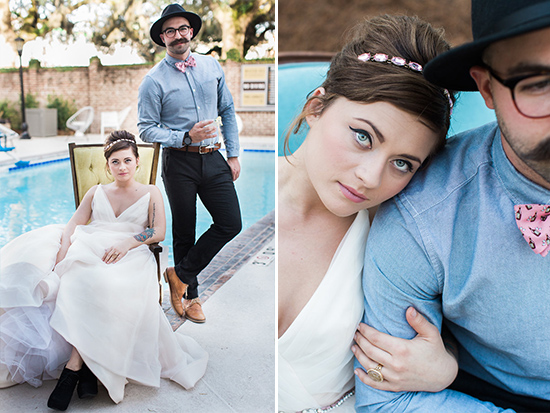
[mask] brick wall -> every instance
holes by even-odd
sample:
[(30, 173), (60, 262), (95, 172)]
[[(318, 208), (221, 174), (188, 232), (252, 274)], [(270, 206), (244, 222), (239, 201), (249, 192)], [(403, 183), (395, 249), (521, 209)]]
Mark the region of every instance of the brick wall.
[[(147, 64), (123, 66), (102, 66), (98, 59), (91, 59), (89, 67), (59, 68), (47, 68), (33, 67), (23, 70), (25, 94), (31, 93), (37, 97), (41, 107), (46, 107), (48, 95), (59, 95), (66, 99), (74, 100), (78, 109), (87, 106), (92, 106), (95, 112), (94, 121), (88, 133), (100, 133), (100, 112), (105, 111), (121, 110), (127, 106), (131, 106), (131, 110), (122, 127), (137, 135), (137, 111), (138, 89), (143, 78), (152, 66)], [(220, 62), (224, 71), (228, 86), (232, 94), (237, 112), (243, 121), (242, 136), (275, 136), (275, 111), (239, 111), (241, 72), (241, 65), (233, 61)], [(0, 99), (7, 99), (15, 102), (19, 101), (20, 88), (19, 71), (0, 73)]]

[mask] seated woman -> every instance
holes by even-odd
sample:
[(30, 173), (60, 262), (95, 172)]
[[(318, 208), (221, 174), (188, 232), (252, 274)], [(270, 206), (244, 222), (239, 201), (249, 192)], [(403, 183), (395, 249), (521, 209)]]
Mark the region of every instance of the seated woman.
[(158, 302), (158, 289), (155, 260), (147, 245), (164, 239), (166, 225), (162, 196), (157, 186), (140, 184), (133, 179), (139, 162), (138, 149), (133, 135), (125, 131), (115, 131), (107, 138), (104, 149), (108, 170), (115, 180), (111, 184), (94, 186), (88, 191), (74, 215), (66, 226), (49, 226), (21, 235), (1, 249), (0, 301), (5, 312), (0, 318), (0, 337), (3, 345), (0, 362), (8, 371), (13, 382), (40, 385), (42, 379), (56, 378), (61, 367), (65, 364), (58, 382), (48, 401), (48, 407), (60, 410), (67, 408), (75, 388), (80, 398), (92, 397), (97, 394), (97, 379), (105, 386), (113, 402), (118, 403), (123, 399), (126, 380), (159, 388), (161, 377), (170, 378), (189, 390), (204, 374), (209, 356), (193, 339), (174, 333)]
[[(371, 220), (378, 205), (401, 191), (419, 168), (424, 167), (445, 143), (453, 100), (448, 91), (430, 84), (422, 77), (422, 65), (449, 48), (441, 33), (419, 19), (403, 16), (381, 16), (364, 22), (357, 27), (352, 38), (333, 59), (324, 83), (310, 95), (302, 111), (290, 129), (296, 133), (305, 122), (309, 128), (305, 141), (294, 153), (279, 159), (278, 236), (279, 257), (278, 276), (278, 347), (279, 411), (295, 412), (309, 409), (332, 410), (335, 406), (352, 411), (352, 392), (354, 380), (352, 343), (363, 312), (361, 277), (365, 245)], [(354, 344), (354, 348), (370, 375), (361, 375), (369, 384), (382, 385), (388, 390), (415, 389), (429, 390), (442, 388), (451, 383), (457, 372), (457, 361), (446, 349), (436, 328), (410, 308), (409, 319), (423, 339), (410, 341), (394, 338), (377, 332), (373, 341), (378, 352), (396, 357), (384, 357), (385, 365), (370, 359)], [(414, 378), (400, 373), (402, 364), (418, 372)], [(357, 340), (369, 355), (373, 353), (366, 340)], [(406, 248), (396, 240), (396, 248)], [(373, 332), (364, 332), (371, 339)], [(285, 144), (288, 148), (289, 131)]]

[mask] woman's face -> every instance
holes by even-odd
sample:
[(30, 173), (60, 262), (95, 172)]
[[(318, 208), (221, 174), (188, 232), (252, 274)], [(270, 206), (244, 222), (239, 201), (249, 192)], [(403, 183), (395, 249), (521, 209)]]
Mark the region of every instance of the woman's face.
[(363, 209), (373, 207), (394, 196), (403, 189), (436, 145), (437, 135), (414, 116), (386, 102), (379, 102), (368, 104), (358, 103), (339, 97), (320, 115), (311, 115), (306, 118), (310, 129), (305, 142), (305, 166), (312, 185), (326, 208), (337, 216), (349, 216)]
[(135, 156), (131, 148), (127, 148), (116, 151), (112, 153), (107, 162), (109, 170), (116, 181), (126, 181), (133, 178), (138, 164), (138, 160)]

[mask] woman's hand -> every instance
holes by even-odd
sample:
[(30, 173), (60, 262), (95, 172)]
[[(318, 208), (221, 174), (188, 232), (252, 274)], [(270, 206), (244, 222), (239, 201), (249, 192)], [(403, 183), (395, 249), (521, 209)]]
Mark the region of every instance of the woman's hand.
[[(355, 344), (351, 347), (357, 359), (364, 369), (356, 368), (355, 373), (362, 382), (376, 389), (388, 391), (419, 391), (436, 392), (442, 390), (452, 383), (458, 373), (458, 364), (456, 358), (446, 349), (438, 329), (428, 321), (412, 307), (408, 307), (406, 317), (408, 322), (418, 335), (410, 340), (398, 338), (380, 332), (365, 324), (361, 323), (355, 336)], [(379, 363), (383, 366), (380, 371), (385, 379), (381, 382), (377, 382), (370, 378), (366, 372), (369, 369), (374, 369)]]
[(102, 259), (105, 263), (109, 264), (113, 264), (119, 261), (127, 254), (130, 249), (130, 244), (127, 240), (122, 242), (105, 250), (105, 253)]
[(68, 249), (68, 247), (71, 245), (67, 246), (62, 244), (60, 248), (56, 257), (55, 267), (56, 266), (64, 259), (67, 253)]

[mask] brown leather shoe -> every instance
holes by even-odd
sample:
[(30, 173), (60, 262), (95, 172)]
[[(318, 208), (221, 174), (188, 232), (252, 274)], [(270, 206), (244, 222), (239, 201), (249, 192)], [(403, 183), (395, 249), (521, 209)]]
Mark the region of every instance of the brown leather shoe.
[(168, 267), (164, 273), (164, 277), (165, 281), (169, 284), (170, 294), (170, 299), (171, 305), (176, 314), (183, 318), (184, 312), (183, 306), (181, 300), (187, 289), (188, 285), (182, 282), (178, 277), (174, 268), (175, 267)]
[(204, 313), (203, 313), (200, 299), (198, 297), (190, 300), (184, 300), (185, 316), (188, 319), (196, 323), (204, 323), (206, 319)]

